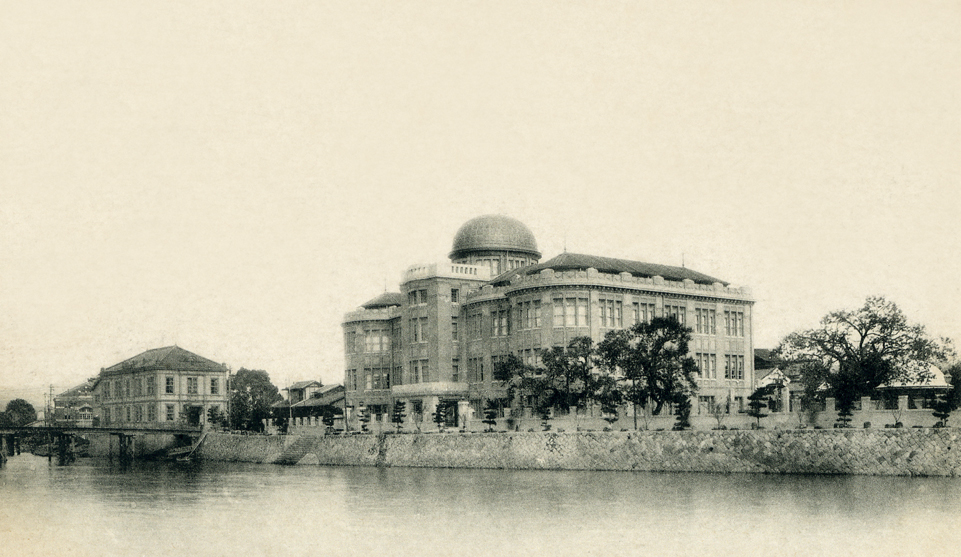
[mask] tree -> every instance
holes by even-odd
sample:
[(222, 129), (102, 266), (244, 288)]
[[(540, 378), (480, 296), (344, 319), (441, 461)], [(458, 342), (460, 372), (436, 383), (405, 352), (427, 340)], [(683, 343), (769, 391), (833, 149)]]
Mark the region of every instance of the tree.
[(716, 429), (718, 430), (722, 429), (722, 423), (729, 412), (731, 402), (729, 397), (724, 403), (719, 403), (712, 400), (708, 406), (708, 412), (716, 421), (717, 425)]
[(219, 407), (212, 407), (208, 409), (207, 418), (208, 423), (214, 425), (222, 427), (227, 421), (227, 416), (221, 411)]
[(358, 420), (361, 424), (361, 431), (365, 433), (369, 432), (368, 425), (371, 420), (369, 408), (365, 407), (360, 407), (358, 410)]
[(775, 384), (771, 384), (759, 387), (748, 397), (748, 410), (747, 414), (757, 420), (757, 428), (760, 429), (760, 420), (768, 415), (762, 411), (768, 406), (768, 399), (773, 393), (776, 387)]
[(253, 431), (261, 431), (263, 427), (263, 420), (271, 416), (271, 405), (282, 398), (277, 387), (272, 384), (266, 371), (241, 368), (230, 380), (230, 424), (233, 429)]
[(484, 411), (484, 418), (483, 423), (487, 424), (488, 428), (487, 429), (488, 432), (492, 432), (497, 422), (496, 423), (498, 409), (494, 401), (488, 399), (486, 407)]
[(577, 409), (594, 398), (596, 387), (596, 378), (593, 372), (594, 364), (594, 348), (592, 338), (585, 336), (573, 338), (566, 347), (555, 347), (542, 351), (541, 356), (544, 378), (549, 389), (553, 391), (552, 406), (560, 408), (566, 412), (575, 411), (575, 420)]
[(880, 386), (895, 381), (910, 383), (923, 382), (931, 378), (929, 366), (946, 358), (953, 352), (947, 339), (935, 340), (927, 335), (923, 326), (909, 323), (900, 308), (882, 297), (868, 297), (862, 307), (854, 310), (835, 311), (822, 318), (819, 327), (789, 334), (775, 350), (776, 356), (789, 362), (805, 364), (802, 370), (827, 386), (836, 399), (839, 412), (849, 413), (859, 397), (871, 395)]
[(438, 402), (433, 413), (432, 418), (434, 422), (437, 426), (440, 431), (443, 432), (446, 424), (447, 414), (445, 406), (442, 402)]
[(674, 403), (676, 421), (673, 430), (679, 431), (691, 428), (690, 417), (692, 406), (689, 398), (685, 396), (677, 399)]
[(951, 413), (961, 407), (961, 363), (956, 363), (944, 372), (948, 379), (950, 388), (946, 393), (938, 395), (937, 399), (933, 405), (933, 415), (939, 419), (942, 426), (946, 426)]
[(37, 414), (33, 406), (28, 402), (21, 398), (16, 398), (8, 402), (5, 409), (6, 420), (10, 426), (14, 427), (27, 425), (37, 420)]
[(396, 427), (399, 434), (402, 429), (404, 424), (404, 420), (407, 415), (406, 412), (406, 402), (401, 400), (396, 400), (393, 409), (391, 416), (391, 420)]
[(627, 329), (610, 331), (597, 348), (598, 359), (602, 366), (612, 374), (620, 373), (629, 385), (624, 395), (634, 405), (635, 427), (638, 406), (645, 407), (649, 400), (654, 406), (651, 414), (659, 416), (664, 404), (677, 404), (696, 393), (697, 385), (694, 376), (697, 370), (696, 362), (688, 355), (688, 347), (691, 337), (691, 329), (685, 327), (673, 318), (655, 318), (648, 322), (638, 323)]

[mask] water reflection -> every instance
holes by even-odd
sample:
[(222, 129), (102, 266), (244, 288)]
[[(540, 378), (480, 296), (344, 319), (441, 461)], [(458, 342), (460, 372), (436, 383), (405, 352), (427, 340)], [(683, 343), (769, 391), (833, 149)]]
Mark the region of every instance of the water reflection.
[(128, 466), (82, 458), (70, 467), (49, 466), (46, 460), (24, 455), (12, 458), (0, 472), (0, 524), (10, 525), (5, 551), (17, 549), (29, 554), (69, 548), (72, 555), (155, 555), (186, 552), (196, 555), (308, 555), (335, 550), (340, 554), (420, 555), (481, 554), (626, 555), (643, 554), (677, 555), (828, 554), (840, 550), (849, 555), (924, 555), (961, 542), (957, 527), (961, 513), (961, 480), (949, 478), (663, 474), (654, 473), (296, 467), (227, 463), (133, 463)]

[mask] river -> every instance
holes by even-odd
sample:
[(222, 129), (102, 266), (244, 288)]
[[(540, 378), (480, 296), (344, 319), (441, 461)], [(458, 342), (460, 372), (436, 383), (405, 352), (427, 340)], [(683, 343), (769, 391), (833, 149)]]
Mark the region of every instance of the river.
[(289, 466), (205, 462), (194, 464), (137, 462), (125, 467), (102, 460), (82, 459), (69, 466), (51, 466), (45, 458), (20, 454), (0, 469), (0, 555), (252, 555), (256, 556), (345, 555), (740, 555), (949, 555), (961, 553), (961, 478), (740, 475)]

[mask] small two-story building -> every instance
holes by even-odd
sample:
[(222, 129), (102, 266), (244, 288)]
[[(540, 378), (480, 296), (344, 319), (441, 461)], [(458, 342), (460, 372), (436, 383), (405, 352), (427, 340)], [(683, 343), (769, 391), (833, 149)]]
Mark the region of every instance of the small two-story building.
[(228, 366), (210, 360), (176, 346), (170, 346), (147, 351), (102, 370), (94, 382), (93, 391), (94, 405), (102, 425), (137, 424), (165, 424), (184, 423), (195, 426), (206, 423), (208, 413), (212, 408), (226, 412), (228, 396), (227, 390)]

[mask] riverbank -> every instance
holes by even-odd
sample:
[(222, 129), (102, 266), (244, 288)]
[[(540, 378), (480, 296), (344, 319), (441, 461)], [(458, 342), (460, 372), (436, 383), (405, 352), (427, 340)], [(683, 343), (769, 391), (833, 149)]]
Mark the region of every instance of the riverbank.
[(742, 473), (961, 476), (961, 429), (916, 429), (678, 431), (478, 433), (474, 434), (443, 433), (330, 436), (289, 435), (285, 436), (244, 436), (212, 433), (199, 450), (201, 458), (214, 461), (317, 465), (466, 468)]

